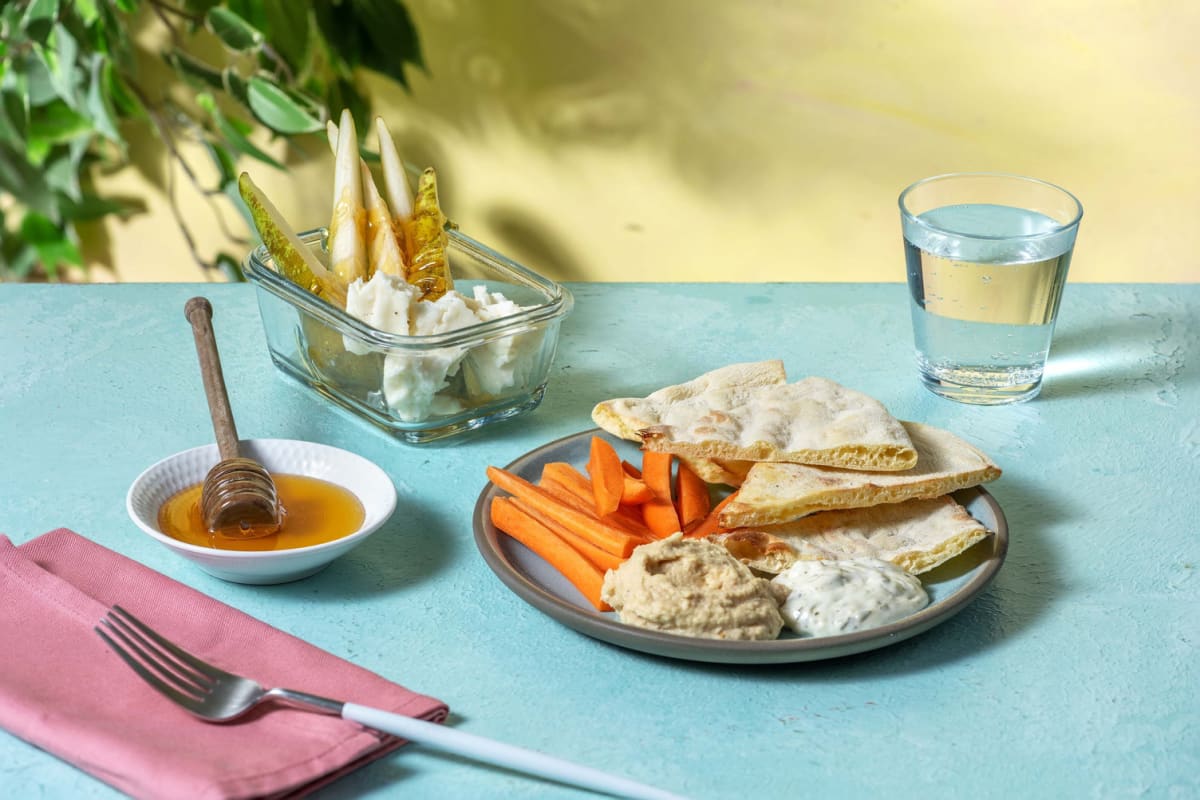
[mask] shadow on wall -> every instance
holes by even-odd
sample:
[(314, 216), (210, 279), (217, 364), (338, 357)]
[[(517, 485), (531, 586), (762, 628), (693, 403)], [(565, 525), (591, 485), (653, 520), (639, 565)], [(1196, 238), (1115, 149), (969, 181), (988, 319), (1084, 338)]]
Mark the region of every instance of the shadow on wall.
[[(429, 68), (410, 73), (411, 91), (374, 77), (367, 81), (378, 112), (386, 118), (405, 159), (418, 166), (436, 166), (443, 205), (464, 232), (554, 278), (576, 280), (901, 281), (903, 265), (896, 197), (905, 184), (928, 175), (962, 169), (1026, 173), (1063, 185), (1080, 197), (1086, 209), (1071, 280), (1200, 281), (1191, 255), (1200, 249), (1200, 183), (1186, 178), (1196, 172), (1200, 109), (1193, 100), (1200, 58), (1187, 33), (1200, 25), (1200, 5), (1159, 0), (1093, 10), (1083, 19), (1074, 0), (1060, 0), (988, 14), (976, 4), (902, 3), (795, 4), (761, 0), (729, 4), (688, 0), (531, 0), (474, 4), (463, 0), (408, 0)], [(329, 216), (332, 158), (318, 146), (289, 154), (287, 174), (244, 163), (297, 229), (322, 225)], [(166, 204), (158, 202), (144, 219), (111, 229), (113, 258), (136, 264), (150, 249), (167, 262), (188, 260), (158, 244), (172, 224)], [(214, 227), (195, 231), (202, 243), (223, 241), (229, 232)], [(184, 198), (184, 216), (204, 207), (202, 197)]]
[[(400, 128), (409, 159), (439, 165), (448, 207), (467, 231), (519, 257), (552, 259), (539, 266), (557, 277), (599, 279), (900, 280), (896, 194), (913, 179), (950, 170), (994, 170), (1031, 174), (1065, 185), (1082, 197), (1088, 210), (1073, 273), (1076, 280), (1134, 279), (1130, 264), (1163, 255), (1137, 280), (1195, 280), (1200, 276), (1157, 236), (1164, 220), (1129, 220), (1128, 203), (1160, 195), (1173, 172), (1154, 166), (1196, 160), (1188, 141), (1200, 128), (1184, 74), (1200, 65), (1179, 31), (1179, 7), (1163, 2), (1097, 12), (1082, 22), (1067, 1), (993, 15), (942, 3), (851, 3), (819, 10), (801, 4), (537, 0), (521, 3), (470, 4), (448, 1), (412, 3), (430, 69), (413, 77), (411, 95), (384, 85), (376, 89), (380, 110)], [(1200, 189), (1174, 186), (1181, 213), (1200, 213)], [(1165, 135), (1147, 148), (1142, 121), (1153, 113)]]

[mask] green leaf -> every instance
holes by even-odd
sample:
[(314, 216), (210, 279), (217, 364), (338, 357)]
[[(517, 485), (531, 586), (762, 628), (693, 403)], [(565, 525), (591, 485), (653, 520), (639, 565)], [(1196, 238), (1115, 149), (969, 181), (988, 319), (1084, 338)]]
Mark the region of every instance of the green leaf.
[(79, 163), (71, 157), (70, 151), (60, 147), (53, 150), (53, 157), (47, 158), (42, 172), (49, 187), (60, 194), (59, 210), (63, 208), (63, 197), (72, 202), (81, 196), (79, 180)]
[(137, 70), (138, 56), (133, 40), (127, 30), (136, 23), (108, 0), (99, 6), (100, 20), (89, 29), (89, 45), (92, 50), (106, 53), (115, 63), (127, 71), (133, 73)]
[(19, 71), (13, 70), (6, 73), (0, 83), (0, 105), (2, 105), (2, 111), (23, 142), (28, 130), (30, 108), (29, 103), (27, 76)]
[(8, 3), (0, 6), (0, 30), (7, 31), (15, 31), (23, 29), (21, 21), (22, 11), (22, 7), (15, 3)]
[(73, 108), (79, 109), (80, 99), (77, 92), (78, 74), (75, 63), (80, 49), (75, 39), (63, 24), (55, 24), (46, 47), (36, 48), (49, 76), (50, 82), (57, 96)]
[(0, 276), (6, 273), (17, 279), (25, 279), (37, 264), (37, 251), (18, 235), (14, 234), (6, 237), (0, 252)]
[(218, 174), (217, 188), (225, 192), (230, 185), (236, 185), (238, 175), (235, 158), (228, 149), (213, 141), (206, 139), (203, 143), (213, 162)]
[(249, 106), (259, 121), (278, 133), (288, 135), (308, 133), (324, 129), (324, 123), (312, 115), (306, 109), (296, 102), (274, 83), (262, 77), (256, 77), (250, 79), (248, 87)]
[(306, 4), (298, 4), (289, 0), (261, 0), (264, 20), (263, 27), (267, 40), (275, 50), (287, 63), (294, 73), (300, 73), (309, 60), (312, 40), (310, 34), (310, 14)]
[(79, 201), (83, 195), (80, 180), (80, 176), (89, 153), (91, 137), (79, 137), (64, 145), (54, 145), (40, 171), (48, 187), (57, 194), (57, 214), (52, 217), (56, 219), (61, 215), (67, 217), (66, 206)]
[(241, 52), (259, 49), (264, 41), (262, 33), (237, 14), (227, 8), (215, 7), (209, 10), (205, 16), (207, 28), (222, 41), (230, 49)]
[(36, 43), (43, 44), (47, 41), (59, 12), (59, 0), (32, 0), (26, 8), (24, 17), (21, 26), (30, 40)]
[(360, 63), (359, 54), (362, 47), (360, 27), (352, 19), (347, 19), (341, 0), (319, 0), (312, 4), (314, 17), (321, 34), (326, 42), (329, 56), (339, 62), (342, 68), (335, 71), (347, 75)]
[(223, 88), (221, 71), (205, 62), (178, 48), (175, 48), (165, 56), (167, 60), (187, 83), (195, 87), (207, 86), (211, 88), (219, 89)]
[(23, 149), (24, 145), (24, 136), (19, 132), (10, 119), (3, 103), (0, 103), (0, 142), (4, 143), (17, 149)]
[(204, 16), (213, 8), (221, 4), (221, 0), (184, 0), (183, 7), (190, 14), (198, 16)]
[(350, 4), (355, 18), (365, 31), (365, 38), (373, 45), (365, 49), (361, 61), (362, 65), (391, 78), (407, 88), (408, 83), (404, 68), (407, 63), (423, 68), (424, 63), (416, 30), (405, 6), (396, 0), (351, 0)]
[(44, 60), (36, 55), (31, 54), (18, 65), (17, 69), (24, 72), (27, 82), (27, 88), (28, 102), (31, 108), (48, 104), (59, 99), (59, 95), (52, 76)]
[(96, 0), (74, 0), (74, 10), (85, 26), (90, 26), (100, 18), (99, 10), (97, 5)]
[(227, 67), (222, 73), (222, 83), (228, 94), (249, 110), (249, 95), (248, 82), (232, 67)]
[(264, 6), (262, 0), (225, 0), (222, 4), (225, 8), (235, 14), (251, 26), (260, 31), (266, 31), (267, 23)]
[(25, 151), (18, 151), (0, 143), (0, 187), (9, 193), (27, 209), (51, 216), (57, 215), (57, 200), (55, 194), (48, 185), (41, 171), (34, 166)]
[(218, 131), (230, 146), (236, 151), (244, 154), (282, 170), (284, 166), (279, 162), (253, 144), (218, 108), (212, 95), (206, 93), (197, 96), (197, 102), (211, 116)]
[(52, 143), (64, 142), (81, 135), (89, 134), (92, 130), (92, 121), (68, 106), (63, 100), (57, 100), (52, 103), (31, 110), (29, 134), (30, 141), (36, 138), (45, 139)]
[(327, 99), (328, 108), (339, 109), (346, 108), (350, 110), (359, 131), (364, 132), (369, 129), (370, 104), (367, 98), (362, 94), (352, 79), (338, 79), (330, 89)]
[(338, 66), (340, 74), (347, 75), (356, 67), (366, 67), (382, 74), (407, 87), (406, 65), (424, 68), (423, 57), (415, 28), (404, 5), (396, 0), (319, 0), (313, 4), (314, 17), (328, 44), (331, 58), (341, 62)]
[(114, 110), (122, 118), (136, 118), (144, 116), (145, 111), (141, 102), (135, 94), (129, 90), (124, 78), (114, 64), (111, 69), (105, 71), (106, 91)]
[(77, 222), (94, 220), (112, 214), (125, 217), (145, 211), (146, 207), (144, 202), (138, 198), (116, 199), (102, 197), (92, 194), (84, 194), (77, 200), (66, 198), (62, 204), (62, 210), (64, 217)]
[(65, 265), (83, 266), (83, 259), (77, 246), (69, 237), (67, 232), (45, 216), (36, 212), (31, 212), (26, 214), (22, 220), (19, 232), (23, 238), (33, 246), (37, 254), (37, 260), (49, 276), (56, 277), (58, 266)]
[(23, 98), (15, 91), (0, 87), (0, 141), (9, 144), (17, 150), (23, 150), (28, 122), (28, 115), (23, 103)]
[(111, 63), (103, 54), (96, 53), (92, 55), (90, 82), (86, 102), (86, 106), (92, 117), (92, 122), (96, 131), (118, 145), (124, 147), (124, 140), (117, 129), (116, 116), (106, 90), (111, 83), (110, 77), (106, 74), (112, 69)]

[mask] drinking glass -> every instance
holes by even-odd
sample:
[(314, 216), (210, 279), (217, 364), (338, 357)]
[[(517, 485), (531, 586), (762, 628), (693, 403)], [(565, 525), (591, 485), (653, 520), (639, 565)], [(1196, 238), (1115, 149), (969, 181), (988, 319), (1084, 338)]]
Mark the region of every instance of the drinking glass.
[(907, 187), (899, 196), (917, 364), (923, 385), (936, 394), (960, 402), (989, 405), (1013, 403), (1031, 399), (1038, 394), (1083, 209), (1073, 194), (1055, 185), (1029, 177), (997, 173), (955, 173), (926, 178)]

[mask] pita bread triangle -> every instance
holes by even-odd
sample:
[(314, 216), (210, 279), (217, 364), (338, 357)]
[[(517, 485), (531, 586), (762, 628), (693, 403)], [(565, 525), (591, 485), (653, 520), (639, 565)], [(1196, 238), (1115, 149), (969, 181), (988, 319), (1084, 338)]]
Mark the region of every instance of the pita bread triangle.
[(918, 453), (917, 466), (904, 472), (885, 473), (835, 469), (801, 464), (762, 462), (754, 464), (746, 475), (736, 498), (727, 505), (720, 517), (722, 527), (729, 528), (783, 523), (823, 510), (865, 507), (914, 499), (936, 497), (996, 479), (1001, 475), (1001, 469), (979, 450), (954, 434), (936, 427), (914, 422), (902, 422)]
[(812, 377), (786, 384), (781, 361), (729, 365), (680, 385), (663, 388), (644, 398), (627, 398), (600, 402), (593, 411), (593, 420), (606, 431), (627, 439), (638, 433), (646, 450), (666, 451), (690, 460), (751, 461), (783, 461), (889, 472), (912, 468), (918, 457), (906, 430), (878, 400), (824, 378)]
[(673, 404), (688, 402), (709, 392), (735, 386), (753, 387), (786, 384), (786, 375), (783, 362), (779, 360), (733, 364), (711, 371), (685, 383), (659, 389), (644, 398), (621, 398), (604, 401), (595, 406), (592, 413), (593, 422), (616, 437), (641, 442), (640, 430), (658, 423), (660, 408)]
[(737, 558), (753, 568), (776, 575), (798, 560), (844, 560), (872, 558), (888, 561), (915, 575), (927, 572), (963, 552), (988, 536), (989, 531), (949, 496), (919, 499), (864, 508), (820, 512), (780, 525), (748, 527), (714, 535), (711, 539), (722, 544)]

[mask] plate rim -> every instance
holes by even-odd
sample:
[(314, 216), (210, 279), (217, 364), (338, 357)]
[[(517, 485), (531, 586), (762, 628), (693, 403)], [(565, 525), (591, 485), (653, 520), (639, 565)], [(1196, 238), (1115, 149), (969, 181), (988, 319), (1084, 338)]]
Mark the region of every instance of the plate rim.
[[(696, 637), (638, 628), (570, 603), (528, 578), (514, 567), (499, 545), (500, 532), (490, 522), (489, 503), (501, 491), (488, 479), (476, 500), (472, 518), (475, 542), (486, 564), (507, 588), (537, 610), (584, 635), (615, 645), (649, 654), (685, 660), (732, 664), (790, 663), (828, 659), (869, 651), (912, 638), (949, 619), (968, 605), (990, 584), (1006, 559), (1009, 542), (1008, 522), (996, 498), (980, 486), (957, 491), (951, 494), (963, 505), (979, 499), (997, 520), (991, 535), (992, 551), (974, 571), (969, 580), (950, 595), (901, 620), (874, 628), (836, 636), (778, 639), (763, 641), (733, 641)], [(595, 427), (556, 438), (517, 457), (503, 468), (512, 472), (550, 451), (565, 448), (578, 439), (608, 432)]]

